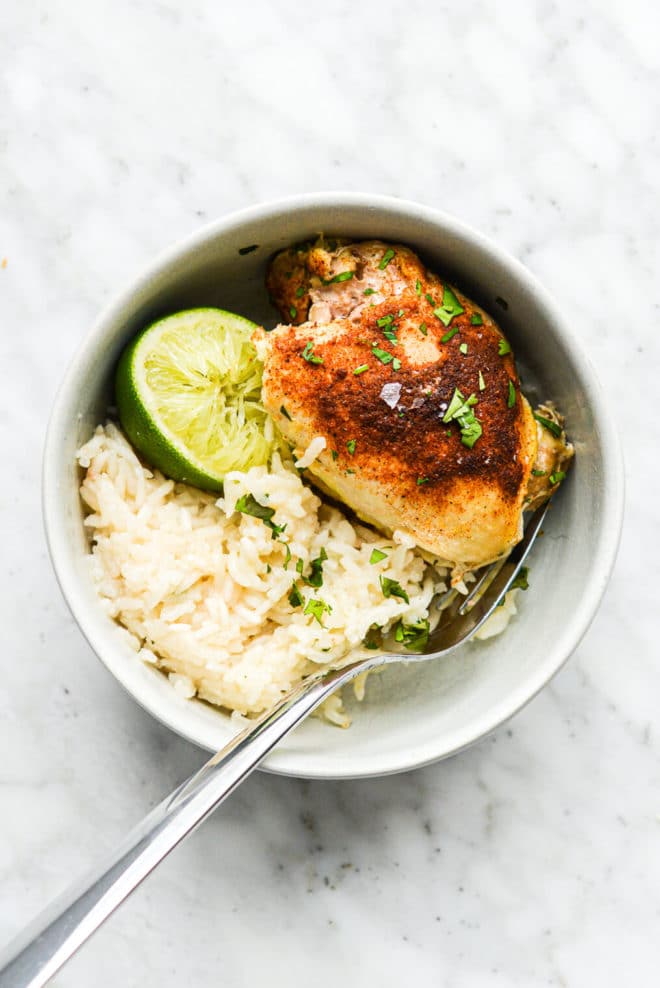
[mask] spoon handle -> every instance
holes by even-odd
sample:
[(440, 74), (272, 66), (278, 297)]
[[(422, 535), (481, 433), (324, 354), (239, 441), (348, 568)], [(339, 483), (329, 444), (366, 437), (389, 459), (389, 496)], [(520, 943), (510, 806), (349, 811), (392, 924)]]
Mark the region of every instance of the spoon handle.
[(119, 847), (93, 870), (52, 902), (0, 955), (0, 988), (41, 988), (169, 852), (201, 823), (257, 766), (275, 745), (336, 689), (365, 669), (379, 664), (375, 656), (330, 673), (320, 671), (292, 689), (277, 706), (241, 732), (192, 776), (150, 812), (127, 836)]

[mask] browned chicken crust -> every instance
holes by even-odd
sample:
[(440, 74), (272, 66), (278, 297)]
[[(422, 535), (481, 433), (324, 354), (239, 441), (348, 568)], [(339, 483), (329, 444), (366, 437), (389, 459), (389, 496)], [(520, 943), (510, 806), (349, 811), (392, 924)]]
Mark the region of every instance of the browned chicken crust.
[[(494, 320), (453, 286), (428, 271), (410, 248), (375, 241), (357, 244), (316, 244), (285, 250), (273, 258), (266, 285), (283, 316), (294, 323), (254, 334), (264, 365), (263, 394), (265, 405), (284, 435), (301, 451), (319, 434), (326, 439), (326, 448), (308, 470), (313, 480), (373, 524), (386, 531), (403, 530), (422, 547), (460, 571), (482, 565), (508, 552), (520, 536), (523, 507), (548, 495), (552, 471), (569, 459), (572, 449), (537, 423), (522, 392), (511, 350)], [(459, 395), (468, 400), (481, 432), (474, 443), (459, 420), (443, 421)], [(535, 467), (541, 449), (548, 472)]]

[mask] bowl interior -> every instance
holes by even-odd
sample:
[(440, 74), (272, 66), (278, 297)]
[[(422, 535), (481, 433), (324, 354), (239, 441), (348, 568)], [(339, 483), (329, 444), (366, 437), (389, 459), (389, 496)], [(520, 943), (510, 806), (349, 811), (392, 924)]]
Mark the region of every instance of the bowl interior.
[(106, 665), (144, 707), (179, 733), (211, 751), (221, 747), (233, 732), (226, 715), (202, 702), (180, 699), (162, 674), (138, 661), (120, 630), (103, 612), (89, 578), (75, 451), (107, 416), (113, 369), (123, 346), (131, 336), (154, 318), (186, 307), (216, 305), (270, 326), (278, 321), (263, 285), (268, 258), (280, 247), (320, 234), (402, 241), (417, 250), (431, 268), (446, 274), (495, 316), (513, 344), (528, 397), (553, 399), (565, 414), (576, 452), (575, 464), (531, 556), (529, 593), (521, 596), (519, 613), (503, 636), (484, 643), (469, 644), (445, 660), (390, 669), (369, 680), (365, 702), (350, 702), (354, 725), (344, 732), (311, 718), (267, 758), (267, 769), (309, 777), (348, 777), (386, 773), (416, 766), (456, 751), (487, 733), (527, 702), (559, 668), (586, 629), (606, 585), (616, 550), (621, 518), (621, 469), (617, 441), (594, 374), (550, 298), (521, 265), (455, 220), (413, 204), (367, 197), (326, 195), (255, 208), (220, 221), (164, 255), (100, 319), (69, 370), (54, 409), (46, 445), (44, 468), (44, 511), (52, 559), (66, 599), (89, 642)]

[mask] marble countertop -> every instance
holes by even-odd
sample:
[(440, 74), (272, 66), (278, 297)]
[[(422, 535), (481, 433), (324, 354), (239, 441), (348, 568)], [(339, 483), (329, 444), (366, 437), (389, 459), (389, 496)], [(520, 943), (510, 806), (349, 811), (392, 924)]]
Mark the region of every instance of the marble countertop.
[(364, 782), (307, 782), (257, 774), (160, 868), (53, 982), (67, 988), (276, 984), (420, 984), (447, 988), (656, 985), (660, 958), (660, 743), (658, 731), (658, 524), (653, 496), (660, 428), (651, 397), (658, 392), (660, 180), (658, 15), (639, 0), (572, 3), (354, 4), (125, 2), (55, 0), (6, 6), (0, 43), (0, 351), (4, 385), (0, 410), (3, 647), (0, 698), (0, 941), (4, 941), (205, 757), (143, 713), (96, 661), (65, 607), (48, 562), (40, 515), (40, 457), (49, 408), (65, 368), (98, 311), (159, 249), (229, 210), (286, 194), (325, 189), (366, 190), (413, 198), (450, 211), (492, 236), (538, 274), (565, 307), (615, 406), (624, 441), (628, 486), (626, 523), (618, 563), (599, 615), (573, 657), (549, 687), (507, 725), (459, 757), (410, 774)]

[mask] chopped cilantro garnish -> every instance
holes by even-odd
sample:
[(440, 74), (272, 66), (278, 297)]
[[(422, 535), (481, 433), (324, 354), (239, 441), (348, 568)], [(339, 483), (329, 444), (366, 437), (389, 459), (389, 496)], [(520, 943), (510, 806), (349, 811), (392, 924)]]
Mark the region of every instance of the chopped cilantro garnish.
[(461, 343), (459, 347), (459, 351), (464, 355), (467, 355), (468, 351), (468, 344), (466, 343)]
[(435, 306), (435, 301), (432, 296), (428, 293), (426, 293), (425, 296), (426, 300), (428, 301), (431, 306)]
[(384, 598), (397, 597), (409, 604), (409, 597), (406, 591), (402, 588), (398, 582), (387, 577), (381, 575), (379, 579)]
[(550, 475), (549, 480), (552, 485), (558, 484), (565, 478), (566, 474), (564, 471), (559, 470), (559, 471), (554, 472)]
[(362, 364), (357, 367), (353, 370), (353, 374), (356, 376), (360, 375), (369, 369), (367, 364)]
[(331, 454), (333, 461), (336, 461), (338, 458), (339, 453), (335, 450), (331, 450)]
[(373, 565), (387, 558), (387, 554), (381, 550), (374, 548), (372, 551), (369, 562)]
[(485, 383), (482, 372), (480, 370), (479, 375), (479, 390), (484, 392), (485, 388)]
[(395, 256), (395, 251), (389, 247), (385, 252), (379, 264), (379, 269), (383, 271)]
[(516, 391), (513, 383), (510, 379), (508, 383), (508, 388), (507, 407), (510, 408), (514, 407), (516, 400)]
[(288, 568), (288, 565), (291, 560), (292, 556), (289, 544), (287, 543), (283, 543), (285, 547), (286, 552), (285, 553), (285, 559), (283, 565), (285, 572)]
[(369, 296), (376, 293), (374, 289), (369, 287), (365, 289), (363, 293), (365, 296)]
[(422, 292), (422, 284), (420, 280), (418, 280), (420, 279), (416, 280), (416, 285), (415, 287), (417, 296), (421, 296)]
[(386, 365), (392, 362), (394, 358), (392, 354), (379, 348), (375, 346), (372, 349), (372, 355), (378, 359), (382, 363)]
[(422, 485), (429, 482), (429, 478), (427, 477), (418, 477), (416, 482), (417, 486), (421, 486)]
[(528, 577), (529, 573), (528, 567), (524, 566), (520, 568), (515, 579), (509, 588), (510, 590), (515, 589), (527, 590), (529, 587)]
[(299, 607), (304, 603), (304, 599), (295, 581), (292, 585), (290, 592), (288, 596), (288, 601), (292, 607)]
[(286, 418), (290, 421), (292, 421), (291, 415), (290, 414), (284, 405), (280, 405), (280, 413)]
[(301, 355), (307, 362), (315, 364), (323, 364), (323, 358), (314, 354), (314, 349), (312, 341), (308, 341)]
[(356, 448), (356, 440), (351, 438), (346, 444), (347, 449), (350, 455), (354, 455)]
[(456, 420), (459, 424), (461, 431), (461, 442), (471, 449), (482, 434), (482, 426), (473, 411), (473, 406), (478, 402), (474, 394), (465, 400), (459, 389), (456, 388), (442, 421), (446, 423)]
[(323, 625), (322, 617), (325, 612), (331, 613), (332, 608), (327, 602), (320, 598), (317, 599), (309, 598), (303, 613), (312, 615), (322, 627)]
[(507, 340), (501, 337), (498, 344), (498, 354), (501, 356), (511, 353), (511, 347)]
[(461, 443), (471, 449), (482, 434), (482, 428), (478, 420), (475, 418), (461, 427)]
[(456, 296), (448, 285), (443, 285), (443, 295), (442, 304), (434, 309), (434, 315), (442, 322), (445, 327), (449, 326), (454, 318), (464, 312), (464, 310)]
[(541, 477), (546, 476), (546, 471), (536, 469), (532, 469), (531, 474), (536, 477)]
[(323, 564), (328, 558), (324, 547), (322, 547), (318, 557), (310, 561), (311, 572), (309, 577), (303, 577), (304, 583), (317, 589), (323, 585), (323, 574), (322, 572)]
[[(398, 371), (401, 367), (401, 362), (399, 358), (395, 357), (394, 357), (392, 361), (392, 367), (394, 371)], [(404, 413), (399, 413), (402, 414)]]
[(297, 317), (297, 311), (296, 307), (292, 305), (291, 307), (290, 305), (289, 313), (291, 318), (294, 319)]
[[(449, 405), (443, 418), (443, 422), (447, 423), (453, 420), (459, 414), (463, 412), (464, 406), (464, 398), (461, 392), (456, 388)], [(466, 405), (465, 408), (469, 411)]]
[(441, 338), (441, 342), (445, 343), (449, 341), (458, 333), (460, 328), (459, 326), (455, 326), (449, 330)]
[(344, 271), (336, 275), (329, 279), (322, 279), (322, 283), (325, 285), (329, 285), (337, 283), (341, 283), (350, 280), (354, 277), (354, 271)]
[(419, 329), (422, 334), (422, 335), (426, 336), (428, 332), (427, 326), (425, 322), (422, 322), (419, 327)]
[(296, 294), (296, 298), (300, 298), (305, 294), (305, 290), (304, 286), (299, 286), (296, 291), (295, 296)]
[(406, 625), (400, 620), (395, 627), (395, 639), (398, 643), (402, 643), (408, 650), (423, 650), (427, 643), (429, 638), (430, 623), (428, 619), (423, 619), (411, 625)]
[(378, 328), (381, 328), (386, 339), (396, 345), (398, 342), (395, 331), (397, 326), (394, 322), (394, 316), (391, 314), (380, 318), (377, 321)]
[(534, 412), (534, 418), (556, 438), (560, 438), (562, 433), (562, 428), (557, 423)]
[(304, 563), (302, 559), (299, 558), (296, 563), (296, 570), (300, 576), (301, 575), (302, 575), (304, 567)]
[(483, 325), (483, 319), (480, 313), (474, 312), (471, 317), (471, 325), (478, 326)]
[(236, 511), (262, 520), (266, 526), (270, 528), (272, 533), (272, 539), (276, 538), (285, 530), (286, 525), (277, 525), (271, 521), (275, 513), (275, 509), (261, 505), (250, 492), (242, 496), (236, 501), (235, 508)]
[(363, 646), (370, 650), (376, 650), (380, 647), (377, 641), (371, 639), (365, 638), (363, 641)]

